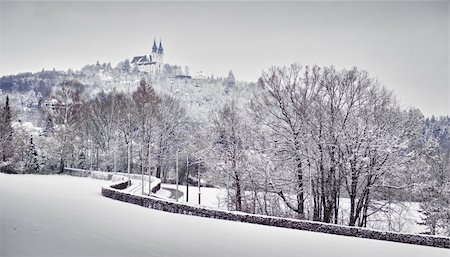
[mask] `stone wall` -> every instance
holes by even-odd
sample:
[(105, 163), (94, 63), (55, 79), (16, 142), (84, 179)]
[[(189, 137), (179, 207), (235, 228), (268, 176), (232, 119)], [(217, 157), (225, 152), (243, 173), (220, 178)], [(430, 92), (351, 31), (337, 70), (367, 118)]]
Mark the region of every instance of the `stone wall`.
[(98, 171), (94, 171), (81, 169), (69, 168), (64, 168), (64, 172), (61, 174), (71, 175), (69, 176), (86, 177), (90, 177), (96, 179), (107, 180), (111, 180), (113, 175), (114, 174), (106, 172)]
[(121, 191), (120, 188), (126, 188), (127, 182), (117, 182), (111, 186), (102, 188), (102, 195), (114, 199), (158, 210), (182, 214), (204, 217), (257, 224), (316, 232), (356, 237), (373, 239), (428, 246), (446, 248), (450, 248), (450, 238), (446, 237), (410, 234), (380, 231), (363, 228), (337, 225), (318, 222), (291, 219), (249, 214), (238, 212), (232, 212), (213, 209), (200, 206), (186, 204), (164, 199), (133, 194)]

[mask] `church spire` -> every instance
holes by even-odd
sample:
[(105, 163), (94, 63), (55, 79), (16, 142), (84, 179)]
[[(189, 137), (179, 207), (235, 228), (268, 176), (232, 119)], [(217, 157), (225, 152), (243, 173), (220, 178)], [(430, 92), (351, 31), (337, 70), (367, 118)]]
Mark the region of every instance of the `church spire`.
[(152, 49), (152, 53), (156, 53), (158, 50), (156, 43), (156, 39), (154, 39), (154, 41)]
[(162, 41), (160, 38), (160, 41), (158, 51), (159, 54), (163, 54), (163, 50), (164, 50), (162, 46)]

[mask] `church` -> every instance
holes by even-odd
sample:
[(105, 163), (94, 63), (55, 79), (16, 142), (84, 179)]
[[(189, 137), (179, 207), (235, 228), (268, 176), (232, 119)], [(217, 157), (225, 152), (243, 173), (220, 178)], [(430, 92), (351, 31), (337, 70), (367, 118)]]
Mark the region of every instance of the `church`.
[(152, 51), (149, 55), (136, 56), (132, 59), (131, 64), (134, 68), (136, 67), (139, 71), (154, 74), (160, 73), (162, 71), (164, 63), (163, 61), (164, 51), (161, 40), (160, 40), (159, 44), (159, 48), (158, 45), (157, 47), (156, 40), (154, 40)]

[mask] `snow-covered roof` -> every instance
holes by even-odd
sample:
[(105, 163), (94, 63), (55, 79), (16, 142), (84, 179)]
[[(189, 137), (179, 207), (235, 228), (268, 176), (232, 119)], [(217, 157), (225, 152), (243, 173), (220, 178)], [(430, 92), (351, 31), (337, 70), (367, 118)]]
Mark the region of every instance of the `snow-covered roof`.
[(145, 61), (147, 61), (147, 57), (145, 55), (143, 56), (135, 56), (131, 62), (131, 63), (135, 63)]
[(142, 56), (136, 56), (132, 59), (131, 63), (137, 65), (150, 65), (155, 64), (157, 63), (152, 61), (152, 57), (150, 56), (147, 57), (146, 55)]
[(40, 134), (38, 133), (42, 131), (42, 128), (36, 126), (32, 124), (34, 123), (28, 122), (12, 122), (12, 127), (16, 129), (18, 129), (20, 128), (24, 130), (28, 133), (34, 135)]

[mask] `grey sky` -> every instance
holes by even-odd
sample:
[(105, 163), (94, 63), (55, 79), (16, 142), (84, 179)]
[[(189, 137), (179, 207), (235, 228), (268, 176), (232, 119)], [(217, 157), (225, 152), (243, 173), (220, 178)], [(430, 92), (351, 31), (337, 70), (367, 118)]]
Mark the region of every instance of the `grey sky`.
[(449, 5), (448, 1), (434, 2), (401, 2), (89, 2), (18, 2), (0, 2), (0, 75), (10, 74), (26, 71), (38, 71), (42, 69), (66, 69), (70, 67), (76, 69), (96, 61), (116, 63), (139, 54), (149, 53), (154, 37), (163, 39), (166, 62), (190, 67), (192, 73), (201, 70), (208, 75), (225, 76), (231, 68), (237, 79), (256, 81), (262, 70), (272, 65), (286, 65), (297, 62), (307, 65), (333, 65), (339, 68), (350, 68), (356, 66), (367, 71), (389, 88), (394, 90), (402, 105), (419, 107), (425, 115), (450, 115), (449, 68)]

